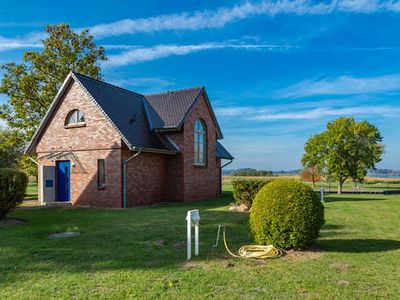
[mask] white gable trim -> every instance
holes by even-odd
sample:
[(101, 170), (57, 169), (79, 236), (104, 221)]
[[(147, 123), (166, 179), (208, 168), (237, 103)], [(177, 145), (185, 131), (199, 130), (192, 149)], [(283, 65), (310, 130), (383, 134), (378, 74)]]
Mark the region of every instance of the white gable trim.
[(109, 117), (100, 106), (97, 102), (82, 84), (79, 80), (74, 74), (73, 72), (70, 72), (67, 77), (64, 81), (56, 96), (52, 102), (49, 108), (36, 131), (32, 138), (30, 142), (27, 146), (25, 150), (25, 154), (32, 154), (35, 146), (36, 146), (38, 139), (43, 131), (48, 122), (50, 118), (53, 114), (56, 109), (58, 104), (64, 96), (66, 90), (69, 86), (73, 79), (77, 83), (94, 103), (108, 121), (120, 136), (130, 150), (134, 150), (135, 148), (125, 137), (116, 126)]

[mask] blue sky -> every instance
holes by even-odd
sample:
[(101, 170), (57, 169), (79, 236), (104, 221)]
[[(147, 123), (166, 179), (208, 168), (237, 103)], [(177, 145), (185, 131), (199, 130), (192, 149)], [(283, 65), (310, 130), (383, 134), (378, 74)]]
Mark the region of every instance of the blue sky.
[[(400, 169), (400, 135), (398, 127), (400, 114), (400, 1), (348, 0), (324, 1), (174, 1), (68, 1), (68, 5), (59, 1), (14, 1), (2, 0), (0, 6), (0, 63), (21, 60), (24, 49), (40, 49), (40, 39), (44, 38), (43, 28), (46, 24), (67, 23), (76, 29), (90, 28), (97, 43), (104, 46), (109, 60), (102, 65), (104, 80), (141, 93), (148, 93), (201, 85), (205, 86), (225, 136), (223, 143), (236, 158), (231, 168), (248, 167), (277, 170), (299, 168), (304, 144), (311, 135), (324, 129), (326, 122), (341, 116), (353, 116), (358, 120), (367, 120), (379, 127), (383, 135), (386, 149), (380, 168)], [(0, 94), (0, 103), (7, 100)]]

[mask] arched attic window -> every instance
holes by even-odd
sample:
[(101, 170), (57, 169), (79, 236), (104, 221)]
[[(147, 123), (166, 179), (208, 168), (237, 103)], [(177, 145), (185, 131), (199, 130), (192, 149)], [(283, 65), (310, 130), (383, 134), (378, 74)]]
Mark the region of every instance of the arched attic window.
[(194, 130), (194, 164), (197, 165), (205, 165), (206, 163), (206, 128), (204, 123), (201, 119), (197, 119), (195, 123)]
[(66, 126), (70, 126), (84, 124), (85, 122), (84, 114), (79, 110), (78, 109), (74, 109), (68, 113), (65, 123)]

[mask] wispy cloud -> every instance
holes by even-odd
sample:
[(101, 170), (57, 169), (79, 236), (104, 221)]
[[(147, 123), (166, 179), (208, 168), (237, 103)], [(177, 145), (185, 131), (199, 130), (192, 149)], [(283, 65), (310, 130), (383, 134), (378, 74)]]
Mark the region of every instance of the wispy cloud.
[(365, 94), (390, 92), (400, 90), (400, 74), (391, 74), (389, 75), (361, 78), (349, 76), (343, 76), (331, 78), (325, 78), (321, 80), (305, 80), (277, 91), (277, 96), (280, 98), (300, 98), (319, 95), (348, 95)]
[(183, 45), (158, 45), (151, 47), (145, 47), (135, 48), (131, 50), (122, 52), (123, 53), (108, 56), (108, 60), (104, 64), (105, 67), (114, 67), (150, 61), (171, 56), (181, 56), (200, 51), (222, 49), (235, 49), (258, 50), (280, 51), (297, 48), (296, 46), (284, 45), (254, 44), (241, 44), (219, 43), (201, 43), (203, 44)]
[(379, 105), (377, 106), (363, 106), (341, 107), (320, 107), (304, 110), (299, 110), (294, 107), (290, 110), (283, 111), (275, 108), (267, 107), (220, 107), (216, 109), (216, 114), (223, 118), (227, 118), (238, 117), (244, 119), (256, 121), (268, 121), (291, 120), (305, 120), (318, 119), (326, 117), (353, 116), (357, 117), (360, 116), (397, 116), (400, 112), (400, 106)]
[(173, 86), (175, 83), (172, 81), (161, 78), (155, 77), (129, 77), (131, 78), (115, 79), (108, 79), (107, 81), (115, 85), (129, 89), (137, 89), (138, 92), (144, 93), (148, 93), (159, 92), (164, 90), (168, 87)]
[(337, 12), (354, 13), (369, 13), (389, 11), (392, 12), (400, 12), (400, 1), (357, 0), (336, 0), (326, 3), (317, 3), (307, 0), (284, 0), (272, 1), (271, 0), (253, 3), (247, 2), (243, 4), (230, 7), (222, 7), (215, 10), (208, 10), (156, 16), (154, 17), (135, 19), (125, 19), (110, 23), (96, 25), (91, 28), (91, 32), (97, 37), (113, 36), (127, 34), (146, 33), (157, 32), (167, 30), (197, 30), (211, 28), (221, 28), (228, 24), (249, 18), (262, 15), (273, 16), (280, 14), (311, 15), (318, 14), (328, 14)]
[(3, 37), (5, 36), (0, 36), (0, 52), (9, 50), (18, 49), (36, 48), (40, 48), (43, 47), (42, 43), (40, 42), (45, 36), (45, 34), (36, 32), (33, 32), (23, 37), (9, 38)]

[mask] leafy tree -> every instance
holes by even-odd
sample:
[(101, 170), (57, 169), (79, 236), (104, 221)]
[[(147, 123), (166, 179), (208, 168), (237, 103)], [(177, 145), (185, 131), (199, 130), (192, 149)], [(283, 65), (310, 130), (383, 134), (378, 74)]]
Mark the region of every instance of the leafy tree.
[(259, 170), (248, 168), (243, 168), (245, 169), (240, 169), (233, 172), (232, 175), (233, 176), (257, 176), (259, 177), (266, 176), (270, 177), (274, 175), (272, 171), (268, 170)]
[(302, 180), (307, 182), (311, 182), (313, 183), (313, 187), (315, 187), (315, 183), (321, 180), (321, 177), (316, 166), (312, 166), (314, 167), (309, 167), (305, 168), (300, 172), (300, 176)]
[(0, 168), (14, 168), (18, 166), (18, 161), (23, 151), (20, 136), (17, 132), (9, 129), (0, 129)]
[(305, 147), (305, 153), (302, 159), (303, 166), (316, 166), (317, 169), (325, 173), (327, 177), (337, 180), (339, 184), (338, 193), (342, 192), (344, 182), (350, 178), (357, 182), (362, 182), (369, 168), (374, 168), (376, 163), (380, 161), (385, 147), (381, 144), (382, 138), (378, 128), (366, 121), (357, 122), (352, 118), (340, 118), (328, 123), (325, 131), (310, 138)]
[(23, 155), (24, 142), (18, 131), (12, 130), (8, 128), (2, 129), (0, 127), (0, 168), (11, 168), (18, 169), (22, 170), (29, 175), (33, 176), (37, 176), (37, 166), (31, 161), (27, 155)]
[(89, 34), (89, 30), (85, 29), (79, 33), (72, 30), (68, 24), (48, 25), (46, 29), (48, 36), (43, 42), (43, 48), (40, 52), (26, 51), (21, 64), (13, 62), (1, 66), (5, 73), (0, 86), (0, 93), (6, 94), (10, 101), (0, 107), (0, 117), (6, 120), (9, 127), (19, 131), (24, 141), (30, 140), (38, 125), (45, 114), (62, 83), (70, 71), (75, 71), (101, 80), (99, 61), (105, 61), (104, 48), (96, 45), (93, 40), (93, 36)]

